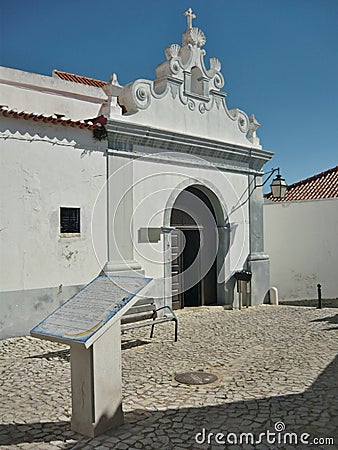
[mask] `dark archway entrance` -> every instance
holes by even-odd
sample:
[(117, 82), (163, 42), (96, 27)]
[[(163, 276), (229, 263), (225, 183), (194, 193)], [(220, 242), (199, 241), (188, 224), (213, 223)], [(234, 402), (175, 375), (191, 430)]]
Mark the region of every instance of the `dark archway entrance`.
[(172, 263), (171, 269), (172, 279), (172, 303), (174, 309), (192, 306), (212, 305), (217, 303), (217, 268), (218, 234), (216, 213), (207, 193), (198, 186), (190, 186), (180, 193), (176, 200), (172, 209), (170, 225), (176, 229), (171, 233)]

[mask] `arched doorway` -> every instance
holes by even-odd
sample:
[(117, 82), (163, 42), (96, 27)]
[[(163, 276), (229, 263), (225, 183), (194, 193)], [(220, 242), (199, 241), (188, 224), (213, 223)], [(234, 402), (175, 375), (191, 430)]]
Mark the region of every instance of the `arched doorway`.
[(174, 229), (171, 233), (171, 246), (172, 256), (171, 260), (172, 294), (172, 305), (174, 309), (192, 306), (212, 305), (217, 303), (218, 294), (217, 289), (217, 268), (220, 262), (219, 227), (224, 225), (224, 219), (218, 198), (206, 186), (194, 185), (186, 188), (177, 197), (171, 210), (170, 225)]

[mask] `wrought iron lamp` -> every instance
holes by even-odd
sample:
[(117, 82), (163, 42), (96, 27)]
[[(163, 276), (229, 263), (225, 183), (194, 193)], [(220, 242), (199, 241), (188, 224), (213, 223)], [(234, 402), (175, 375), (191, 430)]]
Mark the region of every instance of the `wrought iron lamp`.
[(276, 176), (273, 180), (270, 186), (271, 188), (271, 193), (272, 197), (279, 199), (283, 199), (285, 196), (288, 187), (285, 180), (280, 174), (280, 168), (278, 167), (264, 174), (265, 175), (269, 174), (269, 175), (264, 182), (260, 185), (255, 185), (255, 187), (261, 187), (265, 185), (275, 172), (278, 172)]

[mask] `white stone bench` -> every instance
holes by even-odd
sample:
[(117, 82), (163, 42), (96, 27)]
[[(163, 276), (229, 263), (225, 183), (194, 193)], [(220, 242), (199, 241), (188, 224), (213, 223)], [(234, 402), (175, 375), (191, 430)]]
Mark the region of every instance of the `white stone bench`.
[[(151, 326), (150, 338), (152, 338), (154, 333), (155, 324), (173, 321), (175, 322), (175, 343), (178, 338), (178, 319), (171, 307), (167, 306), (156, 308), (156, 307), (153, 297), (140, 300), (123, 315), (121, 319), (121, 330), (124, 331), (145, 326)], [(159, 316), (158, 313), (161, 309), (168, 311), (163, 315)]]

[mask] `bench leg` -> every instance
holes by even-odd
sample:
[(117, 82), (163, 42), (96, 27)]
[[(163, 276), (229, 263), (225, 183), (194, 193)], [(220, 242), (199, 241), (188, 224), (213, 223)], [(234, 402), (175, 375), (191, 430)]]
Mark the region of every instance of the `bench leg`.
[[(178, 321), (177, 319), (173, 319), (175, 323), (175, 336), (174, 341), (177, 342), (178, 338)], [(154, 323), (151, 328), (150, 338), (153, 338), (155, 323)]]
[(155, 323), (154, 323), (151, 328), (150, 338), (153, 338), (154, 331)]

